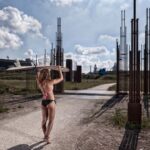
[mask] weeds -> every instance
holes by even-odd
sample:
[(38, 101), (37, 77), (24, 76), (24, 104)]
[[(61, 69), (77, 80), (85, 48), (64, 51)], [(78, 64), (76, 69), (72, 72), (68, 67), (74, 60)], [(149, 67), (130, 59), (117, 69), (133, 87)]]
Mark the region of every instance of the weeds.
[(8, 112), (9, 109), (8, 108), (4, 108), (0, 103), (0, 113)]
[(111, 119), (111, 123), (112, 122), (114, 126), (118, 126), (120, 128), (125, 126), (127, 119), (127, 115), (126, 117), (125, 113), (122, 112), (121, 109), (116, 109)]
[(142, 117), (142, 122), (141, 126), (136, 124), (128, 123), (127, 122), (127, 117), (126, 113), (125, 113), (120, 109), (116, 109), (113, 115), (110, 119), (112, 124), (115, 126), (120, 127), (118, 128), (125, 127), (131, 129), (140, 129), (138, 128), (145, 129), (150, 129), (150, 118)]
[(142, 122), (142, 129), (150, 129), (150, 118), (143, 117)]

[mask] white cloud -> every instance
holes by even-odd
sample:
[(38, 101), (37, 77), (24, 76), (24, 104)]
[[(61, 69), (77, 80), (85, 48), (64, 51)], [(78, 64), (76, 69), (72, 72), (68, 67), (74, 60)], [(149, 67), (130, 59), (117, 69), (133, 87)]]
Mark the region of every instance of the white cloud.
[(28, 32), (35, 33), (39, 35), (41, 35), (40, 31), (42, 27), (41, 23), (37, 20), (31, 16), (29, 16), (25, 14), (21, 11), (16, 8), (9, 6), (8, 7), (4, 7), (1, 11), (0, 9), (0, 25), (9, 28), (11, 32), (20, 34), (24, 34)]
[(90, 67), (91, 65), (93, 69), (95, 64), (96, 64), (99, 70), (101, 68), (107, 68), (105, 69), (109, 70), (113, 67), (115, 62), (110, 59), (108, 59), (104, 60), (100, 59), (98, 55), (81, 55), (77, 53), (69, 52), (67, 53), (65, 53), (64, 56), (65, 60), (69, 58), (70, 59), (72, 59), (74, 63), (73, 64), (81, 65), (83, 69), (83, 72), (86, 73), (90, 71)]
[(113, 48), (111, 52), (110, 53), (111, 56), (116, 57), (116, 48)]
[[(111, 5), (117, 3), (119, 1), (117, 0), (101, 0), (102, 5), (103, 4), (107, 4)], [(119, 0), (122, 1), (124, 0)]]
[[(44, 65), (44, 60), (45, 56), (43, 55), (41, 55), (37, 57), (38, 66), (39, 65)], [(50, 59), (48, 53), (46, 56), (46, 65), (49, 65), (50, 63)], [(36, 60), (35, 56), (34, 59), (35, 60)]]
[(115, 62), (110, 59), (103, 61), (101, 65), (101, 68), (106, 68), (107, 70), (111, 70), (114, 65)]
[[(0, 37), (1, 39), (0, 44), (0, 48), (3, 49), (10, 49), (19, 48), (25, 44), (31, 44), (26, 46), (29, 47), (27, 46), (31, 47), (32, 45), (32, 43), (37, 43), (38, 40), (38, 43), (43, 44), (43, 42), (45, 46), (50, 46), (50, 42), (48, 38), (46, 37), (41, 33), (42, 25), (38, 20), (31, 16), (29, 16), (23, 12), (14, 7), (8, 6), (9, 7), (4, 7), (4, 8), (0, 10), (0, 30), (1, 28)], [(29, 39), (33, 39), (29, 42), (27, 40)], [(5, 29), (4, 30), (4, 31), (1, 30)], [(25, 42), (22, 42), (23, 41)]]
[(143, 32), (139, 34), (139, 40), (140, 44), (144, 44), (145, 42), (145, 33)]
[(33, 50), (32, 49), (28, 49), (27, 52), (23, 53), (29, 58), (31, 59), (36, 56), (35, 55), (35, 54)]
[(123, 3), (125, 4), (121, 5), (120, 9), (121, 7), (121, 10), (126, 10), (130, 7), (129, 3)]
[(22, 44), (23, 46), (23, 40), (22, 42), (20, 38), (18, 38), (20, 37), (12, 33), (10, 33), (8, 29), (4, 27), (0, 27), (0, 49), (5, 49), (12, 48), (12, 49), (20, 47)]
[(53, 2), (58, 6), (67, 6), (65, 5), (71, 6), (72, 4), (82, 2), (84, 0), (51, 0), (49, 1)]
[(84, 47), (80, 45), (75, 45), (75, 51), (79, 54), (83, 55), (98, 54), (105, 55), (109, 54), (109, 53), (108, 49), (104, 46), (98, 47)]
[(104, 35), (100, 35), (98, 38), (98, 42), (99, 41), (103, 40), (109, 42), (107, 41), (115, 42), (117, 38), (118, 40), (118, 37), (113, 36), (105, 34)]

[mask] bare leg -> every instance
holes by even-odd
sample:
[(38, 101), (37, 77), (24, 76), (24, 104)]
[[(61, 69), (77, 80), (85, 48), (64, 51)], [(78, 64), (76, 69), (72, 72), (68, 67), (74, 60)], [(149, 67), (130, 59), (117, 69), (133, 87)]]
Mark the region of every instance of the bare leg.
[(48, 119), (49, 119), (45, 134), (45, 135), (47, 139), (47, 143), (49, 144), (50, 143), (49, 138), (49, 136), (53, 126), (55, 115), (55, 103), (53, 102), (51, 103), (47, 106), (48, 110)]
[(42, 113), (42, 124), (41, 124), (44, 136), (45, 139), (46, 126), (46, 124), (48, 117), (48, 109), (45, 107), (41, 105)]

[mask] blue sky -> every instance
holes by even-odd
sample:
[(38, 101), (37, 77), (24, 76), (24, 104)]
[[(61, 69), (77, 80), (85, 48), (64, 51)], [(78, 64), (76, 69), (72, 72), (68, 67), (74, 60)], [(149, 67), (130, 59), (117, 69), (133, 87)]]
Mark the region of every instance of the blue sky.
[[(51, 42), (54, 42), (54, 46), (55, 45), (57, 17), (62, 17), (63, 47), (65, 52), (65, 58), (71, 58), (79, 65), (83, 65), (83, 71), (87, 73), (90, 69), (90, 65), (93, 66), (97, 64), (98, 68), (106, 67), (108, 70), (112, 67), (116, 59), (115, 54), (115, 40), (119, 37), (120, 23), (120, 11), (125, 8), (126, 12), (126, 19), (128, 42), (130, 45), (130, 22), (132, 15), (132, 0), (0, 0), (0, 58), (5, 58), (8, 56), (13, 59), (20, 58), (25, 58), (30, 57), (34, 59), (36, 53), (41, 60), (45, 49), (49, 52), (51, 48)], [(150, 0), (137, 0), (137, 11), (140, 22), (139, 26), (140, 26), (139, 34), (140, 36), (140, 43), (142, 43), (144, 39), (145, 13), (145, 9), (150, 6)]]

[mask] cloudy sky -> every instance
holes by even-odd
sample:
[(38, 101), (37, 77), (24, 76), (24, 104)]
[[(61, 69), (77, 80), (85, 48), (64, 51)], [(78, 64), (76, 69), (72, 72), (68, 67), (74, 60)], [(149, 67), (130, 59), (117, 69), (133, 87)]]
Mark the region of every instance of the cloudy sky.
[[(83, 71), (87, 73), (90, 69), (90, 66), (94, 66), (94, 64), (97, 64), (98, 68), (106, 67), (108, 70), (112, 67), (116, 59), (115, 54), (115, 40), (119, 37), (120, 23), (120, 11), (125, 8), (126, 12), (126, 22), (127, 28), (128, 43), (130, 43), (130, 22), (132, 15), (132, 0), (0, 0), (0, 58), (6, 58), (7, 55), (12, 59), (21, 58), (21, 59), (25, 58), (30, 57), (34, 59), (36, 54), (40, 57), (43, 55), (45, 49), (49, 52), (51, 48), (52, 41), (55, 45), (56, 37), (56, 31), (57, 17), (62, 17), (63, 47), (65, 52), (65, 58), (71, 58), (79, 65), (83, 65)], [(145, 13), (145, 9), (150, 6), (150, 0), (137, 0), (137, 5), (138, 15), (140, 22), (140, 31), (139, 29), (140, 37), (140, 43), (142, 43), (144, 39)]]

